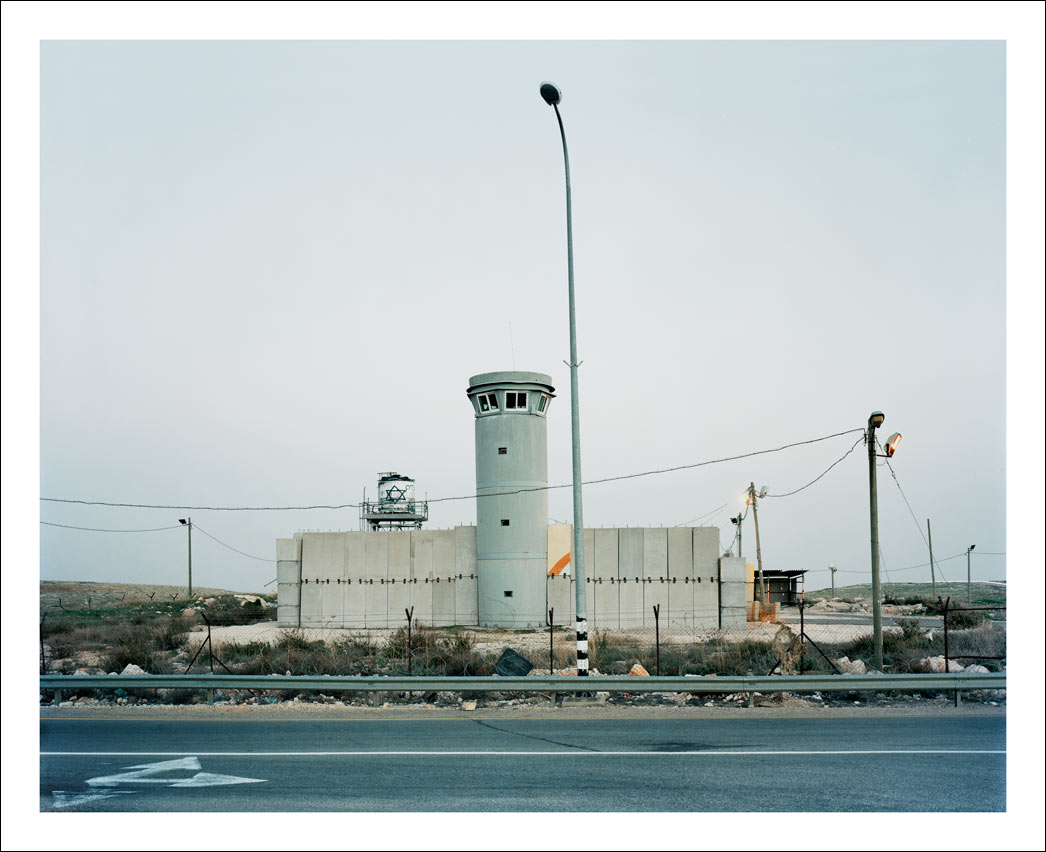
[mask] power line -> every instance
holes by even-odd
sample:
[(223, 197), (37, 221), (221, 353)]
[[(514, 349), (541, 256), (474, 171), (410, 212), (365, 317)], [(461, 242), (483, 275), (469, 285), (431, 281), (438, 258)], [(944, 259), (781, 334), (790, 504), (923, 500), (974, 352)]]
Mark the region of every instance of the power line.
[(241, 555), (260, 561), (271, 563), (275, 563), (276, 560), (267, 559), (249, 554), (239, 550), (225, 543), (201, 528), (198, 524), (194, 523), (193, 528), (207, 536), (219, 544)]
[(693, 519), (683, 523), (675, 524), (674, 527), (686, 526), (715, 514), (730, 505), (733, 500), (730, 500), (720, 506)]
[[(966, 556), (966, 551), (964, 551), (948, 557), (934, 559), (934, 565), (938, 565), (939, 563)], [(930, 563), (929, 562), (898, 569), (893, 569), (897, 572), (905, 571), (928, 567)], [(838, 573), (861, 574), (868, 573), (865, 571), (836, 569)], [(945, 578), (941, 578), (946, 582), (952, 582)]]
[(791, 496), (800, 492), (811, 486), (824, 477), (827, 473), (851, 454), (862, 441), (864, 439), (860, 438), (845, 454), (832, 464), (816, 478), (805, 485), (793, 491), (782, 494), (767, 494), (766, 497), (784, 497)]
[[(174, 510), (219, 511), (304, 511), (324, 509), (335, 510), (361, 507), (355, 503), (333, 504), (321, 504), (302, 506), (200, 506), (153, 504), (144, 504), (41, 497), (40, 501), (111, 507)], [(812, 439), (795, 442), (777, 447), (694, 463), (584, 481), (585, 486), (625, 480), (691, 469), (779, 452), (796, 447), (820, 442), (856, 432), (864, 433), (864, 429), (851, 429)], [(496, 497), (533, 492), (547, 491), (573, 487), (569, 482), (565, 484), (527, 487), (513, 490), (500, 490), (493, 494), (473, 494), (440, 498), (431, 498), (426, 502), (434, 503), (476, 499), (484, 497)]]
[(39, 524), (55, 527), (59, 527), (69, 529), (100, 532), (125, 533), (131, 533), (150, 532), (182, 528), (180, 524), (160, 528), (140, 529), (113, 529), (91, 528), (53, 523), (40, 520)]

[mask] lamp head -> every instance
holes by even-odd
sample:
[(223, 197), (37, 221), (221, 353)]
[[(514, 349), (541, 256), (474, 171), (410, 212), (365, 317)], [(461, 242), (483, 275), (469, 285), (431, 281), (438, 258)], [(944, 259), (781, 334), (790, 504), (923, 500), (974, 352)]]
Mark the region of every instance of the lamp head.
[(555, 84), (546, 81), (540, 85), (540, 94), (547, 104), (553, 106), (559, 104), (561, 100), (561, 92)]
[(179, 519), (179, 523), (183, 525), (185, 525), (187, 524), (187, 520), (185, 519)]
[(871, 428), (877, 428), (882, 425), (885, 419), (885, 415), (880, 411), (874, 411), (869, 417), (868, 423)]
[(974, 550), (976, 546), (977, 545), (970, 545), (968, 549), (970, 551)]
[(888, 458), (893, 456), (898, 446), (902, 436), (900, 432), (895, 432), (888, 439), (886, 447), (886, 454)]

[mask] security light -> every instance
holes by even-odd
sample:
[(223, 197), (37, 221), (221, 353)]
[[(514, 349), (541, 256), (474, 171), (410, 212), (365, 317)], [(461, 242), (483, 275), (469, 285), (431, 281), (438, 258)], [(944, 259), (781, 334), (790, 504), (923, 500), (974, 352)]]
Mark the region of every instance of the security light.
[(548, 105), (556, 105), (560, 103), (561, 99), (561, 93), (557, 86), (550, 82), (543, 82), (540, 87), (540, 93), (542, 97)]
[(889, 438), (886, 445), (886, 455), (888, 458), (893, 456), (898, 446), (902, 436), (900, 432), (894, 432)]

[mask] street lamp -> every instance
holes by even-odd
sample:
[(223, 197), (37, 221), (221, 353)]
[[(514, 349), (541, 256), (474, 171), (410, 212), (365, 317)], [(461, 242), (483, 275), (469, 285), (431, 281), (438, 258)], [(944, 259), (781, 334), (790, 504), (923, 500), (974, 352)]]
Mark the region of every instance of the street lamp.
[(968, 606), (972, 606), (971, 576), (970, 566), (971, 562), (971, 554), (977, 545), (970, 545), (967, 549), (966, 553), (967, 559), (967, 569), (968, 578), (967, 582), (968, 592)]
[(740, 558), (743, 556), (742, 551), (742, 530), (743, 516), (740, 512), (736, 517), (731, 517), (730, 520), (732, 524), (736, 525), (737, 529), (736, 537), (738, 548), (738, 557)]
[[(882, 618), (880, 595), (880, 577), (876, 474), (876, 445), (875, 430), (885, 421), (885, 415), (880, 411), (874, 411), (869, 417), (865, 438), (868, 450), (869, 470), (871, 553), (872, 563), (873, 636), (874, 640), (875, 666), (878, 671), (883, 671), (883, 655)], [(901, 439), (901, 433), (894, 433), (888, 440), (884, 458), (892, 457)]]
[(192, 584), (192, 558), (191, 539), (192, 523), (190, 518), (184, 519), (179, 519), (180, 524), (187, 527), (188, 533), (188, 592), (190, 599), (193, 595)]
[(540, 94), (544, 101), (554, 108), (561, 135), (564, 160), (566, 191), (567, 248), (570, 351), (571, 409), (573, 492), (573, 544), (572, 557), (575, 580), (576, 597), (575, 608), (576, 613), (577, 669), (578, 676), (589, 675), (587, 632), (586, 599), (584, 564), (584, 536), (582, 502), (581, 465), (576, 334), (570, 177), (568, 151), (562, 119), (558, 107), (562, 96), (557, 86), (550, 82), (543, 82), (540, 87)]

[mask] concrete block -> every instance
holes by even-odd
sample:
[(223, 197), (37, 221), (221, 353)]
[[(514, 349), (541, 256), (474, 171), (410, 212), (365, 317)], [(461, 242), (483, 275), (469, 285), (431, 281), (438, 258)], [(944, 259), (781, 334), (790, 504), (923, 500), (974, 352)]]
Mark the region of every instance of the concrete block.
[(744, 630), (746, 625), (746, 611), (745, 607), (723, 607), (721, 617), (722, 617), (721, 626), (722, 630)]
[(285, 627), (294, 628), (298, 626), (299, 610), (299, 606), (278, 606), (277, 613), (277, 622), (280, 627)]
[(279, 584), (298, 583), (300, 577), (301, 565), (301, 561), (278, 561), (277, 566), (277, 581)]
[(292, 583), (278, 583), (277, 589), (278, 593), (277, 599), (279, 607), (290, 606), (297, 608), (300, 604), (300, 585), (296, 582)]
[(618, 532), (619, 554), (618, 564), (619, 582), (619, 620), (621, 629), (643, 626), (644, 608), (643, 578), (644, 574), (644, 536), (642, 528), (620, 528)]
[(276, 544), (276, 554), (277, 561), (300, 561), (302, 557), (302, 542), (301, 538), (291, 538), (289, 539), (277, 539)]
[[(426, 616), (433, 625), (447, 626), (459, 623), (456, 619), (457, 571), (455, 537), (456, 533), (452, 530), (431, 532), (431, 539), (428, 543), (427, 576), (441, 581), (437, 583), (426, 583), (422, 580), (413, 587), (419, 598), (427, 594), (427, 601), (416, 604), (421, 608), (427, 607), (429, 614)], [(420, 541), (418, 545), (419, 551), (421, 547)]]
[(573, 631), (575, 624), (575, 587), (571, 576), (561, 574), (546, 577), (546, 586), (548, 607), (553, 609), (553, 620), (555, 625), (564, 626)]
[(647, 528), (643, 531), (644, 539), (644, 551), (643, 576), (645, 581), (643, 585), (644, 593), (643, 626), (654, 627), (653, 606), (659, 605), (659, 616), (662, 625), (666, 624), (669, 617), (668, 598), (668, 530), (664, 528)]
[(620, 622), (620, 609), (618, 577), (618, 534), (616, 529), (595, 529), (594, 534), (594, 575), (597, 581), (596, 588), (595, 605), (590, 609), (594, 616), (595, 627), (601, 629), (618, 629)]
[(694, 575), (707, 579), (717, 577), (718, 573), (718, 561), (720, 553), (720, 530), (716, 527), (693, 527), (693, 567)]
[(460, 526), (454, 528), (454, 557), (456, 570), (455, 595), (455, 618), (457, 624), (474, 625), (478, 623), (477, 551), (476, 526)]

